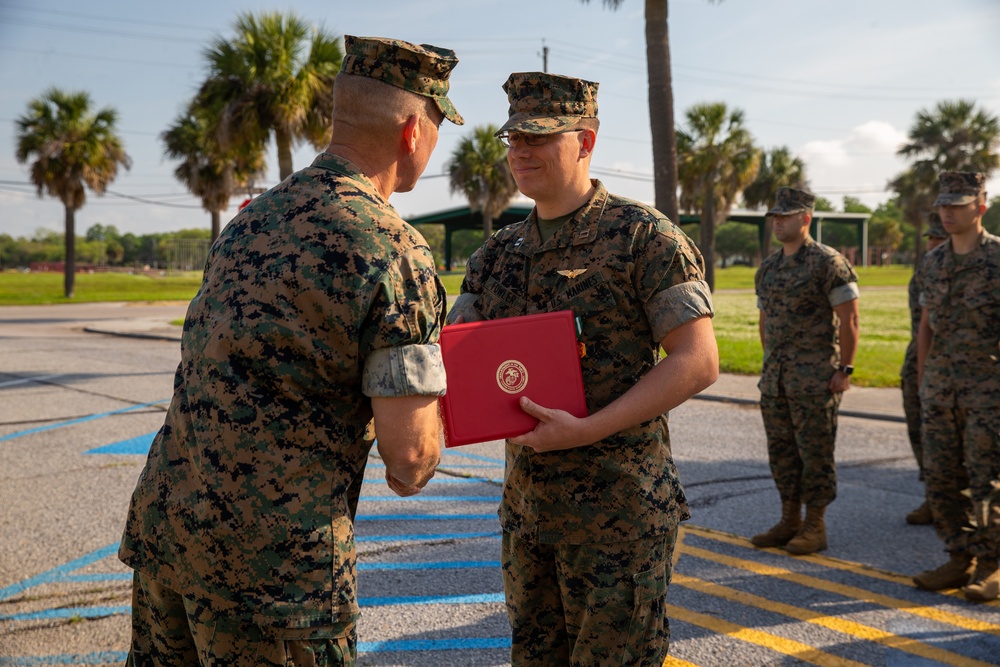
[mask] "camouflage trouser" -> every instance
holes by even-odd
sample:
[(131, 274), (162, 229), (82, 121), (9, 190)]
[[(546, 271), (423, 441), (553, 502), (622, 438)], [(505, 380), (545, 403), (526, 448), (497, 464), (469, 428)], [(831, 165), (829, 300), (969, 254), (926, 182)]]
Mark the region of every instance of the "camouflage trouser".
[(922, 460), (921, 407), (918, 378), (915, 359), (911, 365), (910, 359), (905, 359), (901, 374), (901, 386), (904, 412), (906, 420), (909, 440), (917, 464), (920, 471), (919, 478), (924, 480), (924, 474)]
[(572, 545), (549, 545), (524, 541), (505, 532), (502, 543), (502, 559), (505, 595), (512, 632), (511, 662), (513, 667), (533, 665), (587, 667), (599, 665), (658, 666), (664, 662), (669, 648), (669, 627), (665, 612), (666, 596), (677, 532), (676, 528), (664, 535), (627, 542)]
[(287, 629), (264, 628), (242, 619), (218, 616), (136, 571), (133, 580), (132, 613), (132, 639), (126, 667), (230, 666), (263, 667), (354, 667), (356, 658), (356, 637), (354, 624), (293, 630)]
[(945, 544), (946, 550), (952, 553), (967, 553), (974, 556), (1000, 557), (1000, 414), (994, 409), (965, 409), (924, 403), (923, 408), (923, 445), (926, 489), (936, 531)]
[(837, 426), (837, 417), (841, 395), (828, 392), (823, 395), (790, 397), (784, 394), (776, 396), (762, 395), (760, 403), (766, 435), (771, 472), (782, 500), (801, 502), (808, 506), (822, 507), (832, 503), (836, 496), (836, 473), (834, 459), (834, 448)]

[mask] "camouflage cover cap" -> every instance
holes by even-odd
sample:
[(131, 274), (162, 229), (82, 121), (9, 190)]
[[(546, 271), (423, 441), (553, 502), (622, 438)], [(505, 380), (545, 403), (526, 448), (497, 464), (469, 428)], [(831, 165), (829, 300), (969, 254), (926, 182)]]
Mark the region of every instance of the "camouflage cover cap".
[(420, 95), (432, 98), (447, 119), (458, 125), (464, 124), (464, 120), (447, 96), (449, 88), (448, 77), (458, 61), (454, 51), (426, 44), (416, 45), (404, 41), (384, 38), (344, 35), (345, 55), (340, 72), (372, 78)]
[(597, 101), (598, 83), (569, 77), (539, 72), (512, 73), (502, 87), (507, 94), (509, 102), (508, 120), (496, 133), (515, 131), (531, 134), (549, 134), (570, 128), (582, 118), (596, 118), (598, 110)]
[(815, 202), (815, 196), (807, 191), (786, 187), (781, 187), (777, 189), (775, 205), (768, 210), (767, 215), (787, 215), (807, 210), (809, 211), (813, 210)]
[(981, 172), (948, 171), (939, 173), (939, 193), (933, 206), (961, 205), (971, 203), (984, 191), (985, 176)]
[(927, 229), (922, 236), (942, 239), (946, 239), (949, 235), (944, 228), (940, 217), (938, 213), (932, 212), (929, 216)]

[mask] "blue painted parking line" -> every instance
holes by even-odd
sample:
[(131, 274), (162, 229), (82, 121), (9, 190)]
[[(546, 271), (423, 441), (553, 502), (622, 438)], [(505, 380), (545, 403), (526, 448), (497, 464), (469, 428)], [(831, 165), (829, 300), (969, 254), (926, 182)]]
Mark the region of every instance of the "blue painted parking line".
[(0, 621), (25, 621), (82, 618), (99, 618), (117, 615), (131, 615), (131, 606), (116, 606), (114, 607), (73, 607), (61, 608), (7, 615), (0, 615)]
[(84, 454), (94, 455), (101, 454), (130, 455), (147, 455), (154, 438), (158, 431), (154, 431), (135, 437), (88, 450)]
[(40, 656), (0, 657), (0, 667), (32, 667), (46, 665), (77, 665), (123, 663), (127, 657), (127, 652), (117, 651), (103, 651), (89, 654), (67, 654)]
[(108, 546), (85, 555), (81, 557), (18, 583), (0, 589), (0, 601), (4, 600), (24, 592), (28, 589), (39, 585), (63, 581), (74, 571), (80, 569), (105, 558), (117, 554), (119, 542)]
[(460, 457), (498, 464), (499, 466), (503, 466), (506, 462), (504, 460), (465, 452), (460, 452), (452, 450), (446, 450), (444, 453), (444, 457)]
[(411, 534), (395, 535), (364, 536), (356, 537), (356, 542), (362, 543), (375, 542), (403, 542), (424, 541), (455, 540), (490, 537), (499, 539), (501, 535), (501, 531), (494, 531), (490, 532), (450, 533)]
[(148, 403), (140, 404), (102, 413), (51, 424), (13, 433), (0, 437), (1, 442), (36, 433), (65, 427), (110, 416), (129, 412), (169, 402), (170, 399), (165, 399)]
[(498, 522), (498, 516), (496, 512), (481, 514), (470, 513), (440, 514), (403, 513), (393, 514), (359, 514), (355, 520), (355, 524), (371, 522), (394, 521), (483, 521)]

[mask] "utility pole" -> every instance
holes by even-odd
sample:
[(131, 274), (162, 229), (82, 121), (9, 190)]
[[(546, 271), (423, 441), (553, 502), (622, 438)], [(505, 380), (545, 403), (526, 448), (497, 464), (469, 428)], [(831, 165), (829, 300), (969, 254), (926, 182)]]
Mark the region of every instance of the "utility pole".
[(543, 72), (547, 73), (548, 69), (547, 67), (548, 61), (548, 56), (549, 48), (544, 45), (544, 38), (542, 41), (542, 51), (541, 55), (543, 60)]

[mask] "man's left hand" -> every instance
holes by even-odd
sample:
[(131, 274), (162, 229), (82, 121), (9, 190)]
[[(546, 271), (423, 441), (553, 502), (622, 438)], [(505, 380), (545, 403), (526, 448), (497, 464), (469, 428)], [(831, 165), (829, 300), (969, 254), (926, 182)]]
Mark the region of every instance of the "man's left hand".
[(562, 410), (546, 408), (535, 403), (523, 395), (518, 402), (524, 412), (539, 420), (539, 424), (531, 431), (509, 439), (511, 443), (529, 447), (538, 452), (563, 450), (591, 444), (596, 441), (589, 433), (584, 420)]
[(850, 376), (847, 375), (839, 370), (837, 369), (831, 379), (829, 385), (831, 392), (836, 393), (842, 393), (846, 391), (850, 388)]

